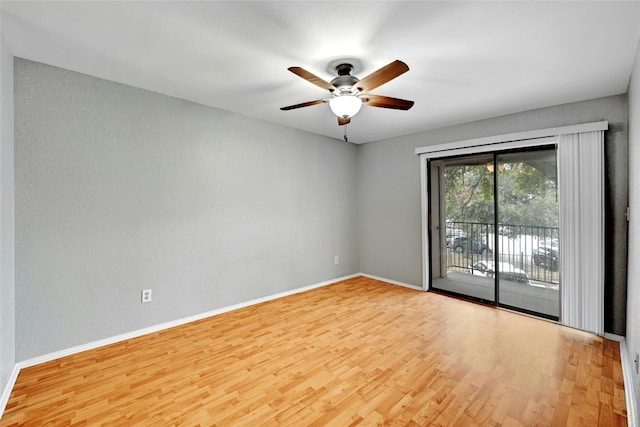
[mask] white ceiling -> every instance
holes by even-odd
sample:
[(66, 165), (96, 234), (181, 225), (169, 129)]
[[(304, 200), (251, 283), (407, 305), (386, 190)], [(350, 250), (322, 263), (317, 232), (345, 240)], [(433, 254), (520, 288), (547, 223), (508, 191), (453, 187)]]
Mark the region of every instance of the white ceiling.
[(340, 139), (344, 133), (326, 104), (283, 112), (278, 107), (328, 97), (328, 93), (286, 70), (291, 66), (300, 66), (326, 80), (332, 79), (328, 64), (343, 58), (355, 59), (355, 75), (361, 78), (397, 58), (409, 64), (410, 71), (373, 91), (377, 94), (414, 100), (416, 105), (407, 112), (364, 106), (348, 127), (349, 141), (362, 143), (499, 115), (626, 92), (640, 33), (640, 2), (403, 2), (397, 1), (277, 2), (273, 1), (251, 2), (24, 2), (2, 1), (2, 33), (14, 55), (196, 102), (252, 117)]

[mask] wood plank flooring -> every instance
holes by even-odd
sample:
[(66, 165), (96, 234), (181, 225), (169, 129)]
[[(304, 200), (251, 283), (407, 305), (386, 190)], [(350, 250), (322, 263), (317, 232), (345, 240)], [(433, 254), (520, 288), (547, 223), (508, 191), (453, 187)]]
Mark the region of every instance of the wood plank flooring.
[(419, 292), (361, 277), (60, 359), (21, 370), (0, 426), (30, 425), (259, 426), (607, 426), (626, 426), (626, 409), (618, 343), (541, 320), (432, 293)]

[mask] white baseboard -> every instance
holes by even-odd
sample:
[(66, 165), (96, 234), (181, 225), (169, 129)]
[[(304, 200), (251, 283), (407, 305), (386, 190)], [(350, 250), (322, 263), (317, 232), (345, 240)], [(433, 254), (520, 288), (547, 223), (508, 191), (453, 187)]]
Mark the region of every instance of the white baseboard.
[(422, 291), (423, 289), (422, 287), (402, 282), (389, 279), (372, 275), (365, 273), (359, 273), (359, 275), (365, 277), (373, 279), (400, 286), (410, 288), (410, 289)]
[(0, 420), (3, 414), (16, 381), (19, 373), (20, 369), (17, 365), (14, 365), (13, 369), (9, 377), (0, 397)]
[(0, 419), (1, 419), (18, 376), (21, 369), (33, 366), (67, 356), (149, 334), (157, 332), (203, 319), (228, 312), (280, 298), (318, 288), (352, 278), (361, 276), (360, 272), (307, 286), (251, 300), (188, 317), (167, 322), (96, 341), (54, 352), (19, 362), (15, 364), (12, 372), (3, 390), (0, 400)]
[(620, 343), (626, 339), (622, 336), (615, 334), (605, 332), (604, 334), (604, 338), (615, 341), (620, 342)]
[(626, 340), (623, 337), (620, 343), (620, 347), (621, 361), (625, 393), (627, 412), (627, 421), (629, 427), (638, 427), (637, 413), (638, 414), (637, 402), (635, 394), (633, 379), (633, 374), (634, 366), (632, 361), (629, 356)]

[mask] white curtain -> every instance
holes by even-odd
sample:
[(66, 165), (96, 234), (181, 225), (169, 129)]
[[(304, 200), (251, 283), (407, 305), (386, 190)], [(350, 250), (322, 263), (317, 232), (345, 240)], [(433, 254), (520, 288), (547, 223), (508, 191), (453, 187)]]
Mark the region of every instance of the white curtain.
[(560, 319), (562, 324), (602, 335), (604, 334), (604, 157), (604, 131), (592, 131), (558, 136), (558, 164), (560, 224), (560, 267), (561, 310)]

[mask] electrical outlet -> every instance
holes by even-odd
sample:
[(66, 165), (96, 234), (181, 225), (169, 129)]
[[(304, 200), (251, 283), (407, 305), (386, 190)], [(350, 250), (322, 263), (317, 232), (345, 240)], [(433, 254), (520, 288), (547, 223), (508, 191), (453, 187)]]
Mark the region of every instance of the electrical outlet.
[(339, 256), (335, 256), (334, 261), (334, 262), (336, 265), (340, 263), (340, 261)]
[(152, 290), (150, 289), (146, 289), (141, 291), (141, 302), (143, 303), (147, 303), (152, 301)]

